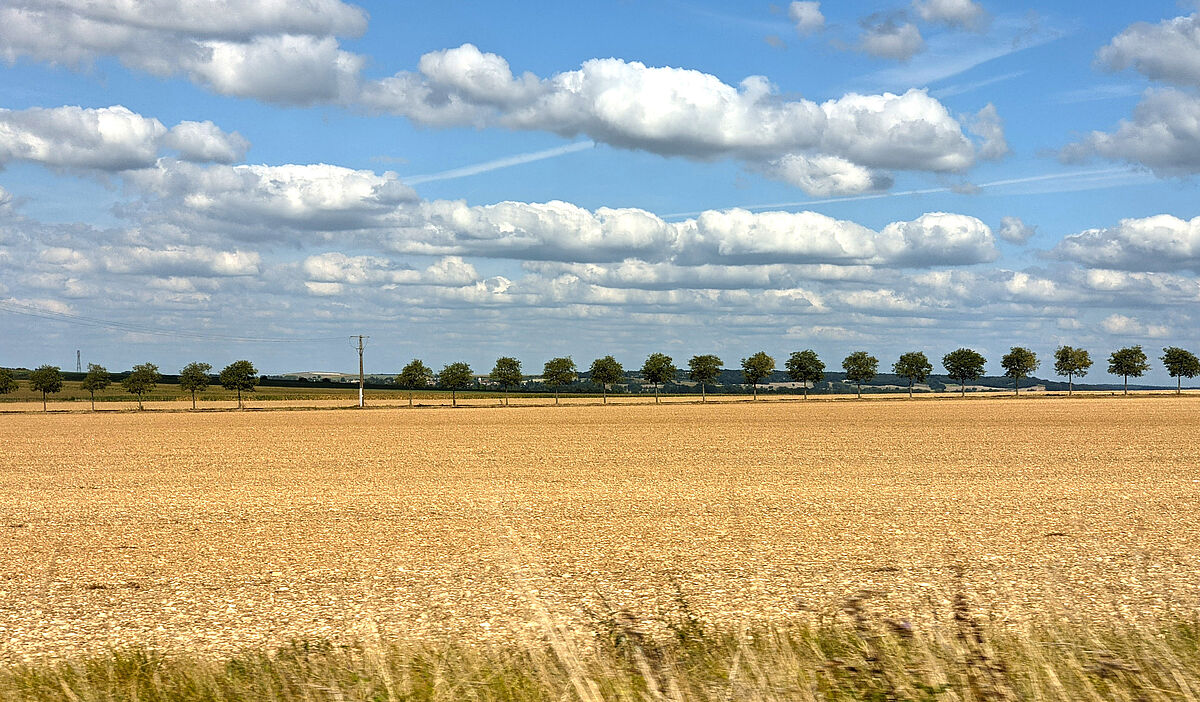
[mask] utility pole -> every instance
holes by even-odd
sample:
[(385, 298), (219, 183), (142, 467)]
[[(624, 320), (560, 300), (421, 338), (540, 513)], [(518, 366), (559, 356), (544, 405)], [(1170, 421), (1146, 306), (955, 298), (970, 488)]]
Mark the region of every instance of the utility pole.
[(359, 402), (358, 407), (361, 408), (365, 407), (364, 398), (364, 393), (365, 383), (364, 372), (363, 355), (365, 347), (365, 341), (370, 336), (358, 335), (349, 337), (353, 346), (356, 339), (357, 341), (357, 350), (359, 358)]
[(77, 353), (76, 372), (81, 373), (82, 371), (81, 356), (81, 351), (77, 349)]

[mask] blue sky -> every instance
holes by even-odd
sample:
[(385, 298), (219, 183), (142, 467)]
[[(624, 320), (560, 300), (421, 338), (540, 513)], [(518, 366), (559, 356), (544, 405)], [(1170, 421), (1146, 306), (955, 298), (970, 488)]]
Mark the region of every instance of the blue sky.
[(1012, 345), (1029, 345), (1046, 359), (1058, 344), (1084, 345), (1098, 361), (1119, 345), (1200, 347), (1200, 230), (1194, 177), (1200, 162), (1200, 23), (1191, 7), (1172, 2), (1015, 5), (964, 0), (858, 3), (603, 2), (586, 4), (262, 2), (123, 0), (99, 6), (79, 0), (14, 0), (0, 9), (0, 232), (0, 365), (73, 364), (74, 352), (116, 370), (150, 359), (169, 372), (194, 359), (220, 365), (248, 357), (265, 371), (350, 369), (356, 361), (345, 336), (369, 333), (368, 371), (390, 373), (415, 356), (435, 367), (460, 359), (485, 372), (498, 355), (516, 355), (532, 370), (553, 355), (571, 354), (582, 365), (610, 352), (631, 367), (660, 349), (680, 359), (715, 351), (730, 367), (751, 353), (817, 349), (831, 366), (861, 347), (889, 364), (902, 351), (921, 348), (934, 358), (962, 345), (979, 348), (993, 363)]

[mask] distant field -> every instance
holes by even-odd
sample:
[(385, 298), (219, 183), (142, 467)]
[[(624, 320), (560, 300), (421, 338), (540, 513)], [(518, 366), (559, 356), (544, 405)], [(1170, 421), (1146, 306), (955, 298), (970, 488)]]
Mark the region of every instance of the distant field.
[(869, 589), (874, 606), (909, 618), (946, 618), (959, 591), (1003, 622), (1036, 616), (1133, 621), (1195, 617), (1200, 600), (1200, 396), (1064, 400), (693, 404), (451, 411), (11, 414), (0, 422), (0, 658), (70, 654), (137, 643), (194, 651), (225, 652), (297, 638), (347, 640), (379, 635), (392, 639), (492, 641), (537, 634), (545, 615), (584, 631), (595, 614), (617, 609), (650, 616), (687, 601), (699, 618), (718, 624), (807, 621), (837, 613), (850, 595)]

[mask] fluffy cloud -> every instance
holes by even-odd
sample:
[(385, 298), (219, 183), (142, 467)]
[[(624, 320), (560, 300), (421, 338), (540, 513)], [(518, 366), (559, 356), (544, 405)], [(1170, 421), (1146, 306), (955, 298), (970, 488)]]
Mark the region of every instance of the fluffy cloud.
[(985, 159), (1000, 159), (1010, 154), (1011, 151), (1006, 140), (1003, 121), (993, 103), (989, 103), (974, 116), (968, 125), (970, 132), (981, 138), (982, 142), (979, 151), (979, 157)]
[(415, 193), (392, 172), (378, 173), (324, 164), (284, 165), (201, 166), (162, 158), (153, 167), (126, 174), (130, 181), (160, 199), (159, 204), (177, 215), (193, 216), (264, 233), (283, 225), (300, 230), (330, 232), (379, 226), (382, 218), (394, 213), (399, 205), (415, 200)]
[(1063, 160), (1070, 162), (1085, 159), (1093, 155), (1142, 165), (1162, 176), (1181, 176), (1200, 172), (1200, 97), (1172, 89), (1148, 91), (1134, 112), (1132, 120), (1123, 120), (1112, 133), (1095, 131), (1082, 140), (1065, 148), (1061, 153)]
[(893, 179), (885, 173), (871, 170), (840, 157), (827, 155), (809, 156), (797, 154), (787, 154), (782, 157), (768, 162), (763, 169), (764, 175), (793, 185), (814, 196), (825, 197), (859, 194), (871, 191), (885, 190), (891, 187)]
[(160, 76), (182, 74), (223, 94), (302, 104), (353, 97), (364, 58), (339, 49), (335, 36), (356, 36), (366, 29), (366, 14), (360, 9), (337, 0), (238, 2), (231, 0), (200, 0), (184, 3), (162, 1), (97, 3), (80, 0), (18, 0), (0, 9), (0, 50), (9, 63), (24, 55), (54, 63), (80, 65), (106, 55), (116, 56), (125, 65)]
[(797, 33), (803, 36), (808, 36), (818, 32), (825, 27), (825, 19), (820, 9), (820, 2), (795, 0), (789, 5), (788, 16), (794, 24)]
[(1164, 338), (1171, 334), (1168, 326), (1156, 324), (1144, 324), (1135, 318), (1121, 314), (1112, 314), (1101, 321), (1101, 326), (1106, 332), (1115, 336)]
[(940, 23), (950, 26), (978, 31), (986, 28), (989, 20), (988, 14), (978, 3), (971, 0), (914, 0), (913, 8), (919, 17), (926, 22)]
[(917, 27), (909, 22), (903, 22), (891, 17), (881, 19), (872, 17), (864, 21), (863, 32), (856, 47), (862, 52), (880, 58), (892, 59), (903, 62), (908, 60), (925, 49), (925, 42)]
[(301, 267), (308, 280), (313, 282), (355, 285), (388, 285), (411, 284), (462, 286), (474, 283), (479, 279), (476, 268), (459, 257), (444, 257), (423, 270), (396, 267), (395, 263), (386, 258), (370, 256), (348, 256), (339, 252), (329, 252), (307, 257)]
[(1027, 224), (1017, 217), (1008, 216), (1002, 218), (1000, 228), (996, 233), (999, 238), (1014, 244), (1025, 244), (1036, 232), (1036, 227)]
[(137, 114), (122, 106), (95, 108), (64, 106), (53, 108), (31, 108), (23, 110), (0, 110), (0, 166), (9, 161), (26, 161), (59, 168), (77, 168), (117, 171), (151, 166), (163, 149), (178, 151), (181, 158), (195, 161), (228, 162), (241, 159), (249, 143), (237, 133), (226, 133), (210, 122), (183, 122), (169, 130), (157, 120)]
[(1116, 226), (1104, 229), (1093, 229), (1065, 237), (1052, 252), (1057, 257), (1098, 268), (1132, 271), (1200, 270), (1200, 218), (1183, 220), (1170, 215), (1160, 215), (1146, 218), (1121, 220)]
[(1165, 20), (1157, 24), (1139, 22), (1128, 27), (1097, 53), (1097, 60), (1100, 65), (1111, 70), (1122, 70), (1132, 68), (1153, 80), (1167, 82), (1185, 86), (1200, 87), (1200, 17), (1193, 15)]
[(175, 246), (164, 248), (154, 248), (147, 246), (103, 246), (87, 251), (63, 247), (49, 247), (40, 252), (39, 260), (55, 269), (75, 274), (97, 271), (125, 275), (180, 276), (252, 276), (260, 273), (261, 257), (257, 252), (215, 250), (205, 246)]
[[(888, 169), (945, 172), (961, 171), (974, 164), (974, 148), (945, 106), (921, 90), (898, 95), (850, 95), (820, 104), (807, 100), (781, 100), (765, 77), (749, 77), (735, 87), (703, 72), (676, 68), (657, 68), (618, 59), (593, 59), (578, 69), (542, 79), (530, 74), (515, 76), (505, 59), (468, 45), (424, 55), (417, 73), (402, 73), (365, 86), (363, 101), (372, 108), (433, 125), (502, 126), (515, 129), (542, 130), (569, 136), (584, 134), (601, 143), (665, 155), (705, 159), (732, 157), (754, 164), (774, 163), (776, 172), (786, 156), (815, 164), (834, 157), (861, 169)], [(842, 192), (837, 185), (849, 167), (833, 168), (830, 182), (814, 181), (823, 168), (809, 166), (797, 181), (821, 193)], [(875, 183), (886, 182), (886, 176), (871, 174)], [(860, 187), (862, 178), (855, 178), (851, 187)]]
[[(1113, 132), (1094, 131), (1078, 142), (1067, 146), (1060, 154), (1063, 160), (1074, 161), (1096, 156), (1145, 166), (1161, 177), (1190, 175), (1200, 171), (1200, 98), (1193, 92), (1185, 92), (1175, 89), (1147, 90), (1130, 120), (1122, 120)], [(1097, 63), (1111, 70), (1134, 69), (1151, 79), (1194, 89), (1200, 87), (1200, 18), (1195, 14), (1163, 21), (1156, 25), (1138, 23), (1130, 26), (1097, 53)]]

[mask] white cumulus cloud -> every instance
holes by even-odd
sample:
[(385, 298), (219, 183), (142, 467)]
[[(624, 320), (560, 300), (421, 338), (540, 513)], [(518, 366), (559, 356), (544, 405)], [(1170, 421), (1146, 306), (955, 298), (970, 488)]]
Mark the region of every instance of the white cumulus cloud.
[(822, 30), (825, 25), (825, 18), (820, 9), (820, 2), (797, 0), (791, 3), (788, 8), (788, 15), (793, 23), (798, 34), (802, 36), (809, 36)]
[(169, 130), (156, 119), (142, 116), (118, 105), (104, 108), (86, 108), (71, 106), (17, 110), (0, 110), (0, 166), (9, 161), (25, 161), (52, 167), (117, 171), (151, 166), (163, 149), (177, 150), (182, 158), (195, 161), (228, 162), (241, 159), (249, 143), (237, 133), (226, 133), (210, 122), (183, 122)]
[(926, 22), (939, 23), (954, 27), (978, 31), (986, 28), (989, 21), (989, 15), (979, 3), (972, 0), (914, 0), (913, 7), (919, 18)]
[(1116, 226), (1102, 229), (1092, 229), (1065, 237), (1052, 251), (1057, 257), (1097, 268), (1132, 271), (1200, 270), (1200, 218), (1185, 220), (1166, 214), (1143, 218), (1122, 219)]

